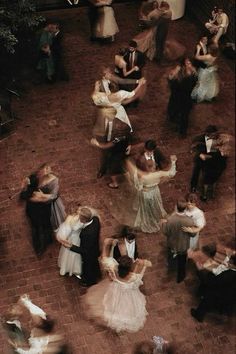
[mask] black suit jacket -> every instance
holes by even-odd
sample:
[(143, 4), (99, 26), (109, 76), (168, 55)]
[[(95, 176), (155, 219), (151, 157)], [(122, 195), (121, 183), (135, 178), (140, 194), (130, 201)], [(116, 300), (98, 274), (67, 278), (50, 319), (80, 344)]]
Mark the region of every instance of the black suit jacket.
[(205, 299), (209, 301), (210, 304), (216, 305), (220, 304), (227, 305), (232, 305), (236, 303), (236, 272), (230, 269), (223, 272), (217, 276), (210, 272), (208, 273), (203, 285), (202, 284), (203, 290), (203, 295)]
[[(113, 255), (113, 259), (114, 257), (118, 262), (121, 256), (120, 250), (118, 244), (114, 247)], [(135, 246), (134, 259), (138, 258), (138, 255), (137, 244), (135, 241)], [(126, 254), (127, 256), (127, 251)]]
[(201, 153), (206, 154), (207, 154), (207, 150), (205, 138), (205, 134), (201, 134), (203, 135), (196, 136), (193, 140), (191, 146), (191, 151), (193, 151), (198, 157)]
[[(164, 155), (159, 148), (156, 148), (154, 151), (154, 156), (155, 162), (159, 169), (161, 169), (161, 170), (166, 168), (168, 164), (168, 162)], [(146, 159), (144, 155), (144, 150), (143, 152), (137, 160), (136, 163), (137, 167), (142, 170), (146, 170), (146, 169), (145, 165), (147, 160)]]
[[(138, 66), (140, 70), (139, 71), (135, 71), (128, 75), (127, 78), (137, 79), (136, 80), (141, 78), (142, 76), (142, 69), (145, 64), (145, 55), (141, 52), (137, 50), (135, 52), (135, 56), (133, 65), (136, 66)], [(127, 71), (131, 70), (132, 68), (130, 64), (130, 56), (131, 52), (130, 51), (126, 51), (128, 52), (124, 55), (124, 60), (126, 61), (127, 65)]]
[(82, 230), (80, 234), (80, 239), (81, 241), (79, 246), (72, 245), (70, 249), (72, 251), (81, 254), (82, 258), (82, 277), (83, 281), (90, 285), (95, 283), (100, 275), (100, 271), (99, 267), (98, 258), (100, 253), (99, 248), (100, 223), (100, 222), (97, 216), (92, 218), (93, 222)]
[(53, 36), (51, 48), (52, 54), (54, 59), (58, 59), (62, 57), (63, 48), (62, 45), (63, 36), (61, 31), (59, 31), (59, 32), (54, 38)]

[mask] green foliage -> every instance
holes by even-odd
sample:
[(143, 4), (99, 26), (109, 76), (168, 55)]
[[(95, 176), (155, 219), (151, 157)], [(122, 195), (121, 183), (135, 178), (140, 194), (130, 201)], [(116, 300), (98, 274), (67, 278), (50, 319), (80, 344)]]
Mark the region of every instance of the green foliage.
[(20, 34), (30, 31), (37, 27), (40, 23), (44, 21), (45, 19), (37, 14), (36, 9), (35, 1), (31, 0), (8, 0), (4, 1), (0, 1), (0, 45), (1, 49), (5, 49), (9, 53), (15, 53), (15, 46), (20, 40)]

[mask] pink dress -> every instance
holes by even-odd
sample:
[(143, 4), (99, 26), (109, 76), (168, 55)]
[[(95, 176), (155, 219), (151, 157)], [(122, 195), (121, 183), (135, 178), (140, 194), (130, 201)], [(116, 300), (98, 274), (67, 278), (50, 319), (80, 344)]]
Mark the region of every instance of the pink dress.
[(132, 274), (129, 280), (125, 282), (115, 278), (113, 280), (107, 279), (104, 280), (98, 284), (89, 288), (84, 298), (85, 305), (88, 316), (96, 320), (98, 323), (103, 324), (117, 332), (123, 331), (136, 332), (142, 328), (146, 320), (147, 313), (146, 308), (146, 301), (145, 297), (138, 288), (143, 284), (142, 278), (143, 274), (132, 273)]

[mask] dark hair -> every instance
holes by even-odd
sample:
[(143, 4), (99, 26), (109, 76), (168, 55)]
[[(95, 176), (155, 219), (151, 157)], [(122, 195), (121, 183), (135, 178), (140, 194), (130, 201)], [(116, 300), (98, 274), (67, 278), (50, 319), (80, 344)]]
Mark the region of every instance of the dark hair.
[(202, 248), (203, 254), (204, 252), (207, 256), (211, 257), (214, 257), (216, 253), (217, 249), (216, 248), (216, 243), (214, 242), (212, 243), (211, 243), (202, 247)]
[(187, 56), (183, 56), (179, 59), (179, 63), (182, 68), (185, 64), (185, 61), (190, 58)]
[(149, 151), (153, 151), (156, 147), (157, 145), (155, 141), (156, 140), (150, 140), (152, 139), (148, 140), (145, 142), (145, 149)]
[(235, 267), (236, 265), (236, 254), (234, 254), (230, 256), (230, 261), (229, 259), (230, 263), (232, 263)]
[(133, 232), (132, 228), (130, 228), (130, 227), (126, 225), (126, 226), (123, 227), (121, 232), (121, 236), (127, 238), (128, 240), (132, 240), (135, 239), (136, 236), (135, 235)]
[(126, 256), (121, 256), (119, 260), (118, 270), (118, 274), (120, 278), (124, 278), (129, 274), (131, 270), (133, 265), (133, 261), (130, 257)]
[(127, 51), (127, 49), (125, 48), (120, 48), (118, 52), (120, 56), (121, 54), (123, 56)]
[(206, 133), (213, 134), (211, 133), (216, 133), (218, 130), (216, 126), (214, 125), (210, 125), (206, 127), (205, 132)]
[(185, 208), (186, 210), (187, 203), (185, 199), (184, 198), (180, 198), (179, 200), (178, 198), (177, 205), (177, 211), (180, 212), (184, 212)]
[(196, 204), (198, 200), (197, 195), (194, 193), (190, 193), (188, 194), (187, 194), (185, 198), (187, 202), (194, 203)]
[(200, 41), (201, 39), (206, 37), (208, 40), (208, 33), (204, 32), (203, 32), (199, 38)]
[(52, 318), (48, 317), (48, 315), (46, 319), (42, 319), (42, 320), (38, 326), (37, 327), (41, 329), (47, 333), (49, 333), (53, 330), (55, 323), (55, 321), (51, 319)]
[(132, 39), (129, 43), (129, 47), (137, 48), (137, 42), (133, 40)]
[(117, 85), (115, 82), (111, 82), (109, 85), (109, 88), (112, 93), (115, 92), (117, 92), (119, 89), (118, 83)]
[(155, 346), (154, 342), (146, 340), (147, 341), (142, 341), (136, 344), (134, 348), (133, 354), (153, 354), (153, 352), (155, 348)]

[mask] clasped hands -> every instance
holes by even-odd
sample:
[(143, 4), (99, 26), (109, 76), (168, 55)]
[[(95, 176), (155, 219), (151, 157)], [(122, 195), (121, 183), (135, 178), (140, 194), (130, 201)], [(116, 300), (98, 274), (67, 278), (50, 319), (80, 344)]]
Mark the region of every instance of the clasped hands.
[(96, 138), (92, 138), (90, 141), (91, 144), (95, 146), (98, 146), (99, 148), (99, 143)]
[(146, 84), (146, 80), (143, 76), (142, 78), (138, 80), (138, 82), (140, 86)]
[(71, 248), (72, 244), (72, 243), (67, 240), (59, 240), (59, 241), (63, 246), (67, 248)]
[(206, 154), (201, 153), (199, 156), (200, 159), (204, 161), (206, 161), (206, 160), (211, 158), (211, 156)]

